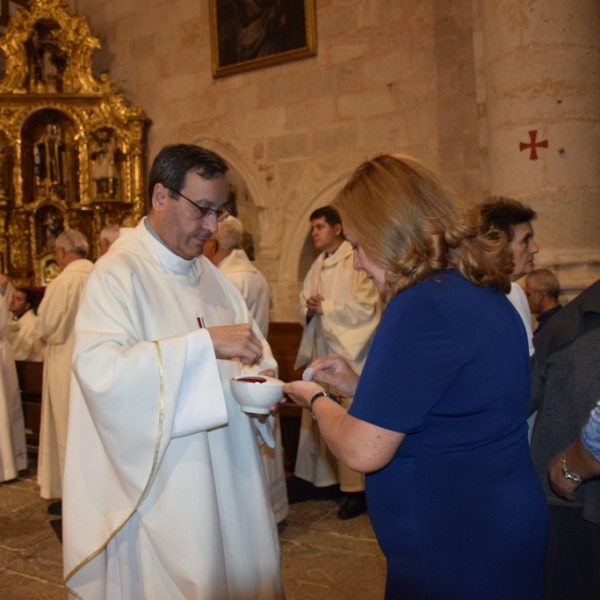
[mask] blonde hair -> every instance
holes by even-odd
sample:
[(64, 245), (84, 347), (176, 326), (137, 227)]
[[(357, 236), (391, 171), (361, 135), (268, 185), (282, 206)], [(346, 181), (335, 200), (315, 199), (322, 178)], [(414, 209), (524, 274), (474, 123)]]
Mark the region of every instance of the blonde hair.
[(364, 163), (356, 170), (335, 201), (344, 225), (351, 229), (368, 257), (386, 270), (386, 279), (382, 296), (386, 302), (403, 290), (429, 278), (441, 270), (454, 266), (467, 280), (479, 286), (490, 287), (507, 294), (510, 289), (511, 258), (505, 235), (496, 229), (482, 233), (481, 217), (476, 207), (467, 209), (448, 191), (435, 174), (413, 159), (398, 155), (382, 155)]

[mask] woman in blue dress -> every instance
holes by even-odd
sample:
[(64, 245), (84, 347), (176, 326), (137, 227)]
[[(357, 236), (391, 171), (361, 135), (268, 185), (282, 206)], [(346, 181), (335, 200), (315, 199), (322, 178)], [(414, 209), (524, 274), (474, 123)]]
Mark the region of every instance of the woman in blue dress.
[[(313, 364), (313, 381), (288, 383), (284, 390), (296, 403), (311, 409), (330, 448), (349, 468), (366, 473), (366, 489), (369, 517), (388, 564), (386, 600), (534, 600), (542, 598), (547, 532), (547, 505), (528, 452), (526, 410), (530, 389), (528, 345), (522, 321), (505, 294), (510, 288), (511, 259), (506, 240), (498, 230), (482, 234), (477, 211), (463, 209), (432, 173), (410, 158), (385, 154), (360, 166), (335, 201), (343, 220), (345, 238), (354, 246), (354, 267), (369, 274), (387, 305), (360, 379), (341, 358), (320, 359)], [(328, 382), (355, 400), (348, 412), (316, 382)]]

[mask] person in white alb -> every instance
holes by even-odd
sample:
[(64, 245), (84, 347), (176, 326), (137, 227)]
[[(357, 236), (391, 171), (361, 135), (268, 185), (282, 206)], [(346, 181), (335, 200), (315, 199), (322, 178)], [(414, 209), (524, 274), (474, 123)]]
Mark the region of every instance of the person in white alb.
[(257, 327), (253, 327), (246, 305), (234, 285), (201, 255), (206, 241), (217, 229), (217, 222), (227, 217), (227, 165), (214, 153), (194, 145), (180, 144), (163, 147), (154, 160), (149, 177), (149, 214), (133, 230), (122, 233), (109, 252), (97, 262), (86, 287), (77, 319), (64, 492), (63, 537), (65, 583), (73, 598), (92, 600), (284, 599), (276, 524), (270, 504), (257, 436), (270, 425), (242, 411), (231, 395), (230, 378), (277, 368), (269, 347)]
[(26, 288), (18, 288), (13, 292), (9, 307), (9, 309), (12, 315), (9, 321), (7, 338), (13, 349), (15, 360), (20, 361), (28, 361), (41, 362), (43, 359), (43, 345), (41, 340), (36, 336), (35, 332), (37, 317), (34, 309), (35, 305), (35, 296), (33, 292)]
[[(340, 216), (334, 208), (328, 206), (315, 210), (310, 217), (312, 239), (316, 249), (322, 251), (306, 275), (300, 296), (299, 319), (304, 328), (295, 368), (307, 365), (315, 359), (336, 355), (343, 356), (359, 373), (365, 361), (372, 338), (381, 316), (381, 304), (377, 290), (364, 272), (355, 270), (353, 266), (353, 251), (350, 244), (344, 241)], [(348, 497), (338, 512), (338, 518), (343, 519), (353, 518), (365, 512), (364, 475), (351, 471), (335, 458), (319, 434), (318, 425), (312, 418), (310, 411), (303, 410), (295, 473), (297, 477), (311, 482), (319, 488), (339, 483), (341, 489)], [(345, 408), (350, 406), (352, 398), (341, 398)]]
[(239, 290), (265, 338), (268, 336), (269, 320), (270, 294), (267, 280), (249, 259), (245, 251), (241, 249), (241, 243), (243, 232), (243, 226), (240, 220), (231, 215), (227, 220), (220, 224), (217, 232), (209, 238), (202, 253), (229, 278)]
[[(203, 255), (211, 261), (238, 289), (264, 337), (268, 337), (270, 295), (268, 283), (265, 277), (250, 261), (245, 251), (240, 248), (243, 234), (243, 226), (240, 220), (230, 215), (226, 220), (220, 223), (217, 232), (211, 236), (204, 246)], [(289, 507), (283, 459), (283, 452), (279, 416), (277, 414), (273, 428), (273, 435), (276, 447), (272, 448), (265, 444), (261, 445), (261, 454), (265, 468), (272, 506), (277, 523), (285, 520)]]
[(18, 472), (27, 468), (27, 453), (24, 423), (17, 373), (12, 348), (7, 340), (8, 320), (8, 310), (4, 302), (0, 300), (0, 481), (8, 481), (17, 477)]
[[(41, 497), (45, 499), (61, 499), (62, 490), (69, 409), (69, 391), (71, 372), (71, 360), (74, 342), (74, 325), (81, 295), (87, 279), (93, 267), (93, 263), (86, 259), (89, 249), (88, 241), (81, 232), (68, 228), (57, 237), (55, 245), (56, 261), (62, 272), (48, 285), (39, 307), (35, 334), (45, 342), (44, 358), (40, 439), (38, 462), (38, 481)], [(48, 509), (52, 514), (60, 514), (61, 506), (59, 501), (50, 505)]]

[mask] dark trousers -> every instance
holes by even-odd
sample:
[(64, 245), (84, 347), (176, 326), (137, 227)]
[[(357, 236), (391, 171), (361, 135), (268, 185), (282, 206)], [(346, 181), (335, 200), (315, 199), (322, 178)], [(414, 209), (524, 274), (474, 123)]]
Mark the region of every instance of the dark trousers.
[(545, 600), (600, 600), (600, 527), (583, 519), (581, 509), (558, 506), (549, 506), (550, 524), (549, 546), (546, 573), (546, 581)]

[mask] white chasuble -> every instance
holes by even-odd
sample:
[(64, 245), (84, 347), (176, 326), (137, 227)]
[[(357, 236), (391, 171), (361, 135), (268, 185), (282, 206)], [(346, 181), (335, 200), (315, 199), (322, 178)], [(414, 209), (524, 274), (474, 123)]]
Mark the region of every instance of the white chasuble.
[(70, 263), (48, 286), (38, 309), (35, 334), (45, 342), (44, 353), (42, 402), (38, 464), (38, 480), (41, 498), (62, 498), (62, 489), (69, 405), (69, 390), (71, 374), (71, 362), (74, 340), (74, 324), (82, 292), (94, 264), (84, 258)]
[(9, 313), (6, 304), (0, 300), (0, 481), (6, 481), (16, 478), (19, 470), (27, 469), (27, 454), (24, 423), (20, 393), (13, 352), (12, 348), (6, 339), (8, 317)]
[[(356, 372), (360, 373), (366, 359), (372, 338), (381, 317), (381, 304), (378, 292), (365, 273), (353, 269), (353, 252), (350, 244), (345, 240), (334, 253), (326, 257), (324, 252), (316, 259), (305, 278), (299, 304), (299, 319), (304, 328), (295, 368), (308, 364), (318, 358), (337, 355), (343, 356)], [(342, 491), (355, 492), (364, 490), (364, 479), (362, 475), (350, 470), (335, 458), (320, 435), (317, 424), (308, 410), (303, 410), (295, 473), (299, 477), (321, 487), (340, 483)], [(307, 322), (307, 298), (319, 294), (324, 298), (322, 305), (323, 315), (316, 314)], [(349, 409), (352, 398), (342, 398), (342, 404)]]
[[(219, 269), (238, 289), (261, 331), (266, 338), (268, 334), (270, 297), (268, 283), (265, 277), (250, 261), (244, 250), (235, 249), (218, 265)], [(263, 461), (273, 510), (278, 523), (285, 519), (289, 509), (283, 457), (283, 450), (279, 414), (274, 419), (273, 434), (275, 445), (274, 449), (266, 445), (261, 445), (261, 454)]]
[[(249, 322), (250, 316), (237, 290), (210, 262), (202, 258), (188, 261), (176, 256), (149, 233), (143, 220), (136, 229), (121, 236), (98, 262), (89, 280), (77, 319), (63, 508), (63, 537), (65, 580), (70, 592), (86, 600), (283, 599), (277, 531), (268, 496), (253, 418), (241, 411), (231, 394), (229, 380), (247, 369), (237, 360), (217, 360), (207, 327)], [(276, 368), (265, 340), (263, 363), (248, 370)]]

